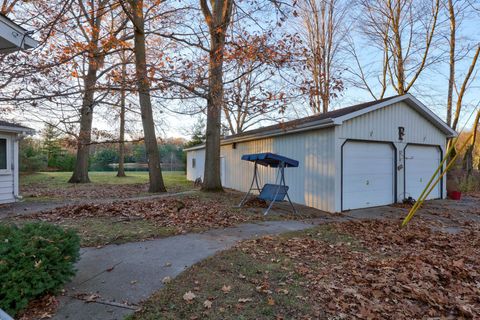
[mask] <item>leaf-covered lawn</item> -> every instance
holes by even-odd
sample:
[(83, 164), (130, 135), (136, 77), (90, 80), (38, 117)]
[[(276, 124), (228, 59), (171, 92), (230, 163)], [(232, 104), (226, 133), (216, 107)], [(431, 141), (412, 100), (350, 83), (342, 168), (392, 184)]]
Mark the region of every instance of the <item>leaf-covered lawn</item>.
[[(72, 172), (41, 172), (28, 175), (22, 175), (20, 178), (20, 190), (25, 199), (36, 201), (62, 200), (66, 199), (70, 200), (116, 198), (125, 198), (144, 195), (148, 195), (148, 172), (127, 172), (127, 177), (116, 177), (116, 172), (90, 172), (89, 175), (92, 182), (87, 184), (72, 184), (67, 182)], [(163, 176), (168, 192), (178, 192), (193, 189), (193, 183), (186, 180), (185, 172), (163, 172)]]
[(472, 223), (463, 226), (463, 231), (456, 234), (433, 231), (428, 222), (417, 217), (408, 227), (399, 230), (399, 221), (388, 221), (346, 222), (320, 226), (305, 232), (298, 232), (278, 237), (269, 237), (243, 242), (234, 249), (219, 254), (188, 269), (147, 301), (142, 311), (134, 315), (135, 319), (369, 319), (480, 318), (480, 226)]
[(71, 205), (25, 216), (19, 216), (8, 221), (20, 224), (29, 221), (41, 221), (50, 222), (67, 228), (76, 229), (82, 240), (82, 246), (95, 246), (113, 243), (121, 243), (162, 237), (189, 232), (197, 232), (213, 228), (228, 227), (239, 223), (261, 219), (261, 215), (243, 213), (236, 209), (212, 198), (192, 195), (181, 197), (169, 197), (146, 200), (132, 200), (107, 203)]
[(312, 212), (321, 213), (312, 209), (308, 215), (293, 215), (286, 213), (274, 213), (265, 217), (261, 213), (262, 208), (237, 208), (233, 206), (240, 201), (241, 193), (229, 191), (222, 193), (205, 193), (199, 192), (180, 196), (138, 200), (126, 200), (107, 203), (99, 203), (70, 205), (29, 215), (19, 216), (3, 221), (3, 223), (23, 223), (29, 221), (45, 221), (76, 230), (82, 241), (82, 246), (96, 246), (114, 243), (122, 243), (163, 237), (190, 232), (198, 232), (210, 229), (228, 227), (243, 223), (266, 220), (297, 219), (316, 216)]

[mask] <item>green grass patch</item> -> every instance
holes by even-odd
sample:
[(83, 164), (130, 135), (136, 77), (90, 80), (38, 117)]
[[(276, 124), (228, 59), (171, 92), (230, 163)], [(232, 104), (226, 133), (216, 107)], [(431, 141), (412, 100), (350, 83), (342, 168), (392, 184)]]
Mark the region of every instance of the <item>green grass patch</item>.
[[(267, 263), (261, 262), (237, 249), (233, 249), (209, 258), (190, 268), (184, 272), (162, 290), (155, 294), (146, 302), (142, 311), (130, 317), (130, 319), (152, 320), (157, 319), (197, 319), (272, 319), (281, 315), (289, 319), (294, 318), (299, 315), (310, 313), (310, 308), (302, 299), (304, 292), (300, 286), (284, 283), (289, 276), (291, 264), (288, 260), (277, 262)], [(190, 302), (184, 300), (183, 295), (189, 291), (193, 292), (196, 297)], [(212, 302), (211, 308), (206, 308), (204, 303), (208, 300)], [(221, 290), (226, 287), (231, 290)]]
[(314, 239), (323, 241), (332, 244), (344, 243), (348, 243), (353, 246), (359, 246), (358, 242), (355, 238), (350, 235), (341, 233), (338, 232), (333, 225), (329, 224), (323, 224), (314, 228), (308, 229), (301, 231), (295, 231), (282, 234), (280, 237), (286, 239), (292, 237), (310, 237)]
[[(91, 183), (84, 184), (77, 184), (67, 183), (71, 176), (71, 172), (41, 172), (28, 175), (22, 175), (20, 178), (20, 187), (21, 193), (27, 201), (52, 201), (69, 199), (102, 198), (125, 198), (148, 195), (148, 183), (149, 181), (148, 172), (127, 172), (127, 177), (117, 177), (115, 172), (89, 172)], [(164, 172), (163, 176), (167, 191), (175, 193), (193, 189), (193, 183), (187, 180), (184, 172)]]
[[(260, 243), (258, 249), (263, 255), (246, 253), (241, 246), (218, 254), (195, 265), (188, 269), (152, 296), (144, 303), (142, 311), (138, 312), (129, 318), (133, 320), (176, 319), (291, 319), (317, 318), (322, 316), (322, 312), (305, 301), (308, 294), (304, 285), (310, 281), (294, 271), (294, 261), (283, 254), (278, 253), (265, 255)], [(290, 232), (281, 235), (272, 242), (280, 244), (291, 238), (312, 238), (324, 242), (328, 245), (346, 244), (354, 250), (358, 243), (354, 238), (348, 235), (338, 233), (332, 225), (322, 225), (303, 231)], [(195, 298), (190, 302), (184, 301), (183, 296), (188, 291), (195, 293)], [(226, 293), (222, 290), (222, 286), (231, 286), (230, 292)], [(211, 308), (206, 308), (204, 304), (206, 300), (213, 302)], [(241, 299), (249, 299), (241, 303)]]
[[(80, 237), (82, 247), (98, 246), (110, 244), (118, 244), (155, 238), (160, 238), (174, 235), (176, 233), (174, 229), (165, 227), (157, 226), (151, 222), (141, 219), (135, 219), (131, 220), (119, 218), (98, 217), (92, 218), (80, 217), (82, 218), (65, 218), (60, 221), (51, 224), (59, 226), (63, 228), (74, 230)], [(20, 226), (29, 223), (38, 221), (36, 220), (25, 219), (23, 220), (3, 220), (0, 225), (13, 223)]]
[(117, 220), (113, 218), (100, 217), (96, 218), (65, 219), (58, 224), (65, 228), (70, 228), (76, 231), (79, 235), (81, 239), (81, 244), (83, 247), (104, 245), (109, 244), (118, 244), (149, 239), (167, 237), (175, 234), (175, 230), (171, 228), (156, 226), (152, 223), (143, 219), (133, 220)]
[[(89, 176), (92, 184), (125, 184), (148, 183), (149, 179), (148, 172), (127, 172), (125, 177), (117, 177), (115, 172), (89, 172)], [(20, 178), (20, 186), (28, 186), (32, 184), (47, 184), (50, 186), (72, 186), (68, 182), (73, 172), (39, 172), (22, 176)], [(187, 181), (184, 172), (176, 171), (163, 172), (163, 177), (166, 185), (169, 186), (188, 183), (188, 184), (192, 184)]]

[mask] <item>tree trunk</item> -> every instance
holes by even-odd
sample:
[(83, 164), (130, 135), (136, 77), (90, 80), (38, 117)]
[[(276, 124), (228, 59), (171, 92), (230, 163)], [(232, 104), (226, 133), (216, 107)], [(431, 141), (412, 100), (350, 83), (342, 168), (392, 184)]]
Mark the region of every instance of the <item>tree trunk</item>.
[(474, 71), (480, 52), (480, 43), (477, 47), (476, 51), (471, 63), (468, 71), (465, 77), (457, 97), (456, 108), (454, 117), (452, 122), (452, 126), (451, 126), (453, 130), (456, 130), (457, 128), (458, 123), (462, 107), (462, 101), (469, 84), (470, 78)]
[(202, 190), (207, 191), (222, 191), (220, 164), (220, 147), (221, 125), (221, 112), (224, 104), (223, 75), (224, 48), (227, 29), (230, 23), (233, 5), (233, 0), (220, 0), (210, 2), (211, 9), (207, 0), (200, 0), (200, 4), (204, 17), (209, 29), (210, 39), (209, 66), (209, 81), (207, 103), (206, 151), (204, 174), (204, 182), (202, 186)]
[(456, 34), (456, 24), (455, 9), (452, 0), (448, 0), (449, 17), (450, 23), (449, 56), (449, 78), (447, 98), (447, 123), (450, 127), (452, 124), (452, 116), (453, 94), (453, 89), (455, 82), (455, 56)]
[(80, 119), (80, 129), (77, 144), (77, 153), (74, 171), (72, 176), (68, 182), (71, 183), (89, 183), (90, 181), (88, 172), (89, 166), (89, 158), (91, 139), (91, 134), (93, 118), (94, 99), (95, 87), (97, 79), (98, 57), (94, 56), (89, 59), (89, 67), (88, 72), (84, 81), (85, 90), (83, 98)]
[(476, 117), (473, 124), (472, 131), (473, 129), (473, 134), (472, 143), (467, 149), (464, 158), (464, 168), (467, 172), (467, 176), (471, 175), (473, 171), (474, 154), (476, 142), (478, 131), (478, 126), (480, 119), (480, 111), (477, 111)]
[(126, 62), (123, 58), (122, 71), (121, 89), (120, 94), (121, 94), (120, 101), (120, 124), (119, 141), (120, 139), (119, 146), (119, 161), (118, 166), (117, 177), (126, 177), (124, 165), (125, 151), (125, 115), (126, 109), (125, 111), (126, 89), (125, 87), (126, 83)]
[(214, 31), (211, 36), (211, 41), (209, 65), (209, 92), (207, 102), (206, 145), (204, 175), (204, 181), (202, 186), (202, 190), (207, 191), (222, 191), (220, 167), (220, 148), (221, 126), (221, 111), (223, 107), (223, 72), (224, 48), (225, 36)]
[(150, 94), (150, 84), (148, 78), (146, 60), (145, 35), (144, 30), (143, 4), (143, 0), (132, 0), (130, 3), (132, 10), (131, 14), (133, 18), (134, 30), (134, 39), (137, 83), (141, 113), (146, 151), (149, 171), (149, 192), (166, 192), (161, 170), (160, 161), (160, 157), (156, 137)]

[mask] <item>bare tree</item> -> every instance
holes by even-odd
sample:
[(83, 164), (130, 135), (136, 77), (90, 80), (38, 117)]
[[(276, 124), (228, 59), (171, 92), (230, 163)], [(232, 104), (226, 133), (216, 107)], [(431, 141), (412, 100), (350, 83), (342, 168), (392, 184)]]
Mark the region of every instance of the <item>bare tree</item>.
[[(455, 113), (451, 127), (456, 131), (462, 108), (463, 99), (471, 81), (472, 74), (473, 74), (475, 69), (480, 52), (480, 44), (478, 44), (474, 55), (471, 62), (468, 70), (465, 76), (461, 85), (460, 89), (457, 94), (457, 99), (455, 109)], [(449, 85), (455, 85), (455, 79), (449, 79)]]
[(478, 129), (480, 118), (480, 110), (478, 110), (473, 124), (472, 129), (473, 135), (471, 144), (467, 149), (465, 153), (464, 160), (464, 168), (467, 172), (467, 176), (471, 175), (473, 171), (474, 158), (474, 154), (478, 133)]
[(302, 26), (298, 31), (303, 35), (306, 45), (305, 55), (307, 68), (310, 77), (306, 79), (306, 84), (310, 100), (310, 107), (314, 113), (328, 112), (331, 99), (335, 98), (339, 92), (343, 90), (343, 83), (340, 79), (340, 73), (339, 56), (342, 49), (345, 44), (348, 29), (346, 25), (347, 7), (342, 0), (303, 0), (299, 2), (300, 14), (302, 21)]
[(122, 64), (121, 68), (120, 101), (120, 110), (119, 123), (120, 121), (119, 130), (119, 159), (118, 166), (117, 177), (126, 177), (124, 164), (125, 160), (125, 121), (126, 109), (127, 73), (127, 65), (129, 61), (127, 55), (125, 51), (121, 51), (120, 57)]
[(77, 153), (74, 171), (72, 176), (69, 181), (71, 183), (85, 183), (90, 182), (88, 172), (92, 126), (93, 118), (95, 88), (98, 78), (98, 73), (99, 69), (103, 63), (104, 53), (99, 42), (101, 36), (100, 32), (102, 29), (102, 21), (105, 15), (107, 0), (93, 1), (88, 2), (89, 8), (85, 7), (85, 4), (80, 0), (78, 4), (79, 9), (88, 23), (88, 27), (84, 27), (80, 22), (78, 26), (81, 30), (87, 41), (88, 60), (88, 70), (84, 78), (84, 91), (82, 101), (82, 106), (80, 112), (80, 130), (78, 136)]
[(243, 28), (232, 26), (235, 32), (234, 41), (230, 41), (226, 49), (225, 78), (224, 82), (225, 88), (225, 98), (223, 109), (225, 117), (224, 125), (231, 134), (241, 133), (264, 120), (275, 121), (282, 117), (292, 96), (298, 92), (297, 88), (281, 78), (282, 72), (295, 69), (294, 61), (299, 54), (296, 46), (301, 40), (294, 35), (279, 33), (276, 39), (273, 32), (265, 31), (259, 34), (251, 34)]
[(134, 26), (134, 46), (135, 54), (136, 76), (144, 135), (144, 139), (148, 161), (149, 175), (149, 192), (166, 192), (166, 188), (163, 180), (161, 168), (154, 122), (150, 93), (150, 81), (148, 77), (147, 69), (145, 37), (145, 30), (144, 5), (143, 0), (128, 0), (129, 8), (122, 2), (123, 7), (125, 12)]
[(19, 1), (17, 0), (2, 0), (1, 2), (1, 6), (0, 13), (4, 15), (6, 15), (11, 12), (12, 12), (15, 6)]
[[(412, 88), (424, 70), (434, 63), (438, 62), (438, 57), (432, 55), (433, 48), (437, 43), (433, 41), (436, 33), (440, 8), (440, 0), (358, 0), (360, 13), (359, 26), (362, 33), (367, 39), (370, 46), (379, 49), (383, 57), (382, 69), (377, 77), (380, 81), (382, 87), (380, 97), (384, 95), (388, 84), (399, 94), (405, 94)], [(362, 64), (359, 60), (355, 50), (350, 50), (355, 53), (354, 57), (359, 70), (352, 72), (369, 92), (376, 98), (378, 97), (374, 92)]]

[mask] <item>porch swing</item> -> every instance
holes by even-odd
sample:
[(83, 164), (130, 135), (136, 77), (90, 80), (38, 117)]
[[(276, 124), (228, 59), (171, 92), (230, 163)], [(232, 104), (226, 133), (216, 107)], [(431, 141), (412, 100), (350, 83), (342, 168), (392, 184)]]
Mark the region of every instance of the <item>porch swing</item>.
[[(297, 212), (288, 194), (289, 187), (286, 185), (285, 178), (284, 169), (288, 167), (298, 167), (299, 163), (298, 161), (279, 155), (272, 153), (259, 153), (255, 154), (247, 154), (242, 156), (241, 159), (245, 161), (249, 161), (254, 163), (254, 171), (252, 181), (249, 189), (238, 206), (241, 207), (245, 204), (253, 190), (259, 192), (258, 198), (265, 201), (271, 202), (266, 210), (263, 215), (267, 215), (275, 202), (283, 201), (286, 197), (292, 208), (294, 214)], [(261, 189), (258, 174), (258, 165), (275, 168), (277, 169), (275, 184), (266, 183)]]

